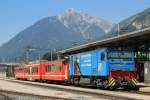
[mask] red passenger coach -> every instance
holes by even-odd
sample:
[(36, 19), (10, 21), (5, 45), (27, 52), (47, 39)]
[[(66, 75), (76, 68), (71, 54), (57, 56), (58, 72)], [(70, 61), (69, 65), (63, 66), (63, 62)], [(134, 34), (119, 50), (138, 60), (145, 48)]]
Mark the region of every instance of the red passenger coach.
[(18, 67), (15, 68), (15, 78), (18, 79), (24, 79), (24, 71), (23, 67), (18, 66)]
[(15, 78), (18, 79), (22, 79), (26, 80), (30, 78), (30, 66), (28, 65), (24, 66), (20, 66), (15, 68)]
[(30, 70), (31, 66), (29, 65), (27, 65), (23, 67), (24, 71), (24, 79), (28, 80), (29, 78), (30, 80)]
[(42, 67), (42, 80), (52, 80), (67, 81), (68, 80), (68, 76), (69, 62), (65, 61), (53, 61), (49, 62)]
[(68, 79), (68, 78), (69, 62), (67, 61), (52, 61), (45, 63), (31, 64), (18, 67), (15, 68), (15, 75), (16, 79), (32, 80), (39, 80), (52, 81), (56, 80), (55, 81), (59, 80), (57, 81), (67, 81)]

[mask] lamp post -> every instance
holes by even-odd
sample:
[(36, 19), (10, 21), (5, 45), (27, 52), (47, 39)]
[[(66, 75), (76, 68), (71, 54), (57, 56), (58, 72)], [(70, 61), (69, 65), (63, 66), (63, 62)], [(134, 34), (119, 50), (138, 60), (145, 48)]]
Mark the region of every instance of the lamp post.
[(39, 62), (41, 59), (41, 55), (39, 51)]
[(27, 49), (26, 54), (26, 63), (28, 63), (29, 59), (29, 51)]
[(56, 53), (57, 50), (54, 48), (55, 49), (51, 50), (50, 54), (51, 52), (51, 61), (53, 61), (53, 54)]

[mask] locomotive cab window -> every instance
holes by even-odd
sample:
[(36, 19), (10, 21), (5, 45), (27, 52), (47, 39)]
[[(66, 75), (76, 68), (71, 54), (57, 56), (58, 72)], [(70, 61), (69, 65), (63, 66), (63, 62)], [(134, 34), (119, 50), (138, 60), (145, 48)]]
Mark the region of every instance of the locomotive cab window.
[(105, 55), (103, 51), (101, 54), (101, 61), (104, 61), (105, 57)]

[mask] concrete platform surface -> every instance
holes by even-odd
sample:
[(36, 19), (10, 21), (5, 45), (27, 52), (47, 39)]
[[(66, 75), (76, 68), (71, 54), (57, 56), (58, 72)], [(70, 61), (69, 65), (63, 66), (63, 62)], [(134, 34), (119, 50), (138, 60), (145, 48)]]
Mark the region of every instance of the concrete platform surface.
[(69, 99), (67, 98), (78, 100), (94, 100), (92, 99), (97, 100), (109, 100), (107, 99), (99, 98), (94, 96), (88, 95), (79, 94), (75, 94), (70, 92), (65, 91), (61, 91), (44, 88), (31, 86), (29, 85), (22, 84), (10, 82), (2, 80), (0, 80), (0, 90), (13, 91), (15, 92), (26, 93), (37, 95), (45, 96), (56, 97), (62, 98), (66, 99), (64, 98)]
[(140, 87), (139, 90), (139, 91), (144, 92), (150, 93), (150, 84), (142, 83), (140, 83), (136, 84)]

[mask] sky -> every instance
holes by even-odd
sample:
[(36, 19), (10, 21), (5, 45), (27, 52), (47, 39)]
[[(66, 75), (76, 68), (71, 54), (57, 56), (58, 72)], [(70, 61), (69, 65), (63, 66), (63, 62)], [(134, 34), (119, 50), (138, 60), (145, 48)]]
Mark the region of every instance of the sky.
[(148, 8), (150, 8), (150, 0), (0, 0), (0, 46), (5, 43), (16, 35), (21, 31), (28, 27), (40, 19), (50, 16), (54, 16), (58, 15), (66, 9), (73, 8), (78, 11), (82, 11), (87, 13), (90, 15), (99, 17), (114, 23), (118, 23), (120, 21), (129, 17)]

